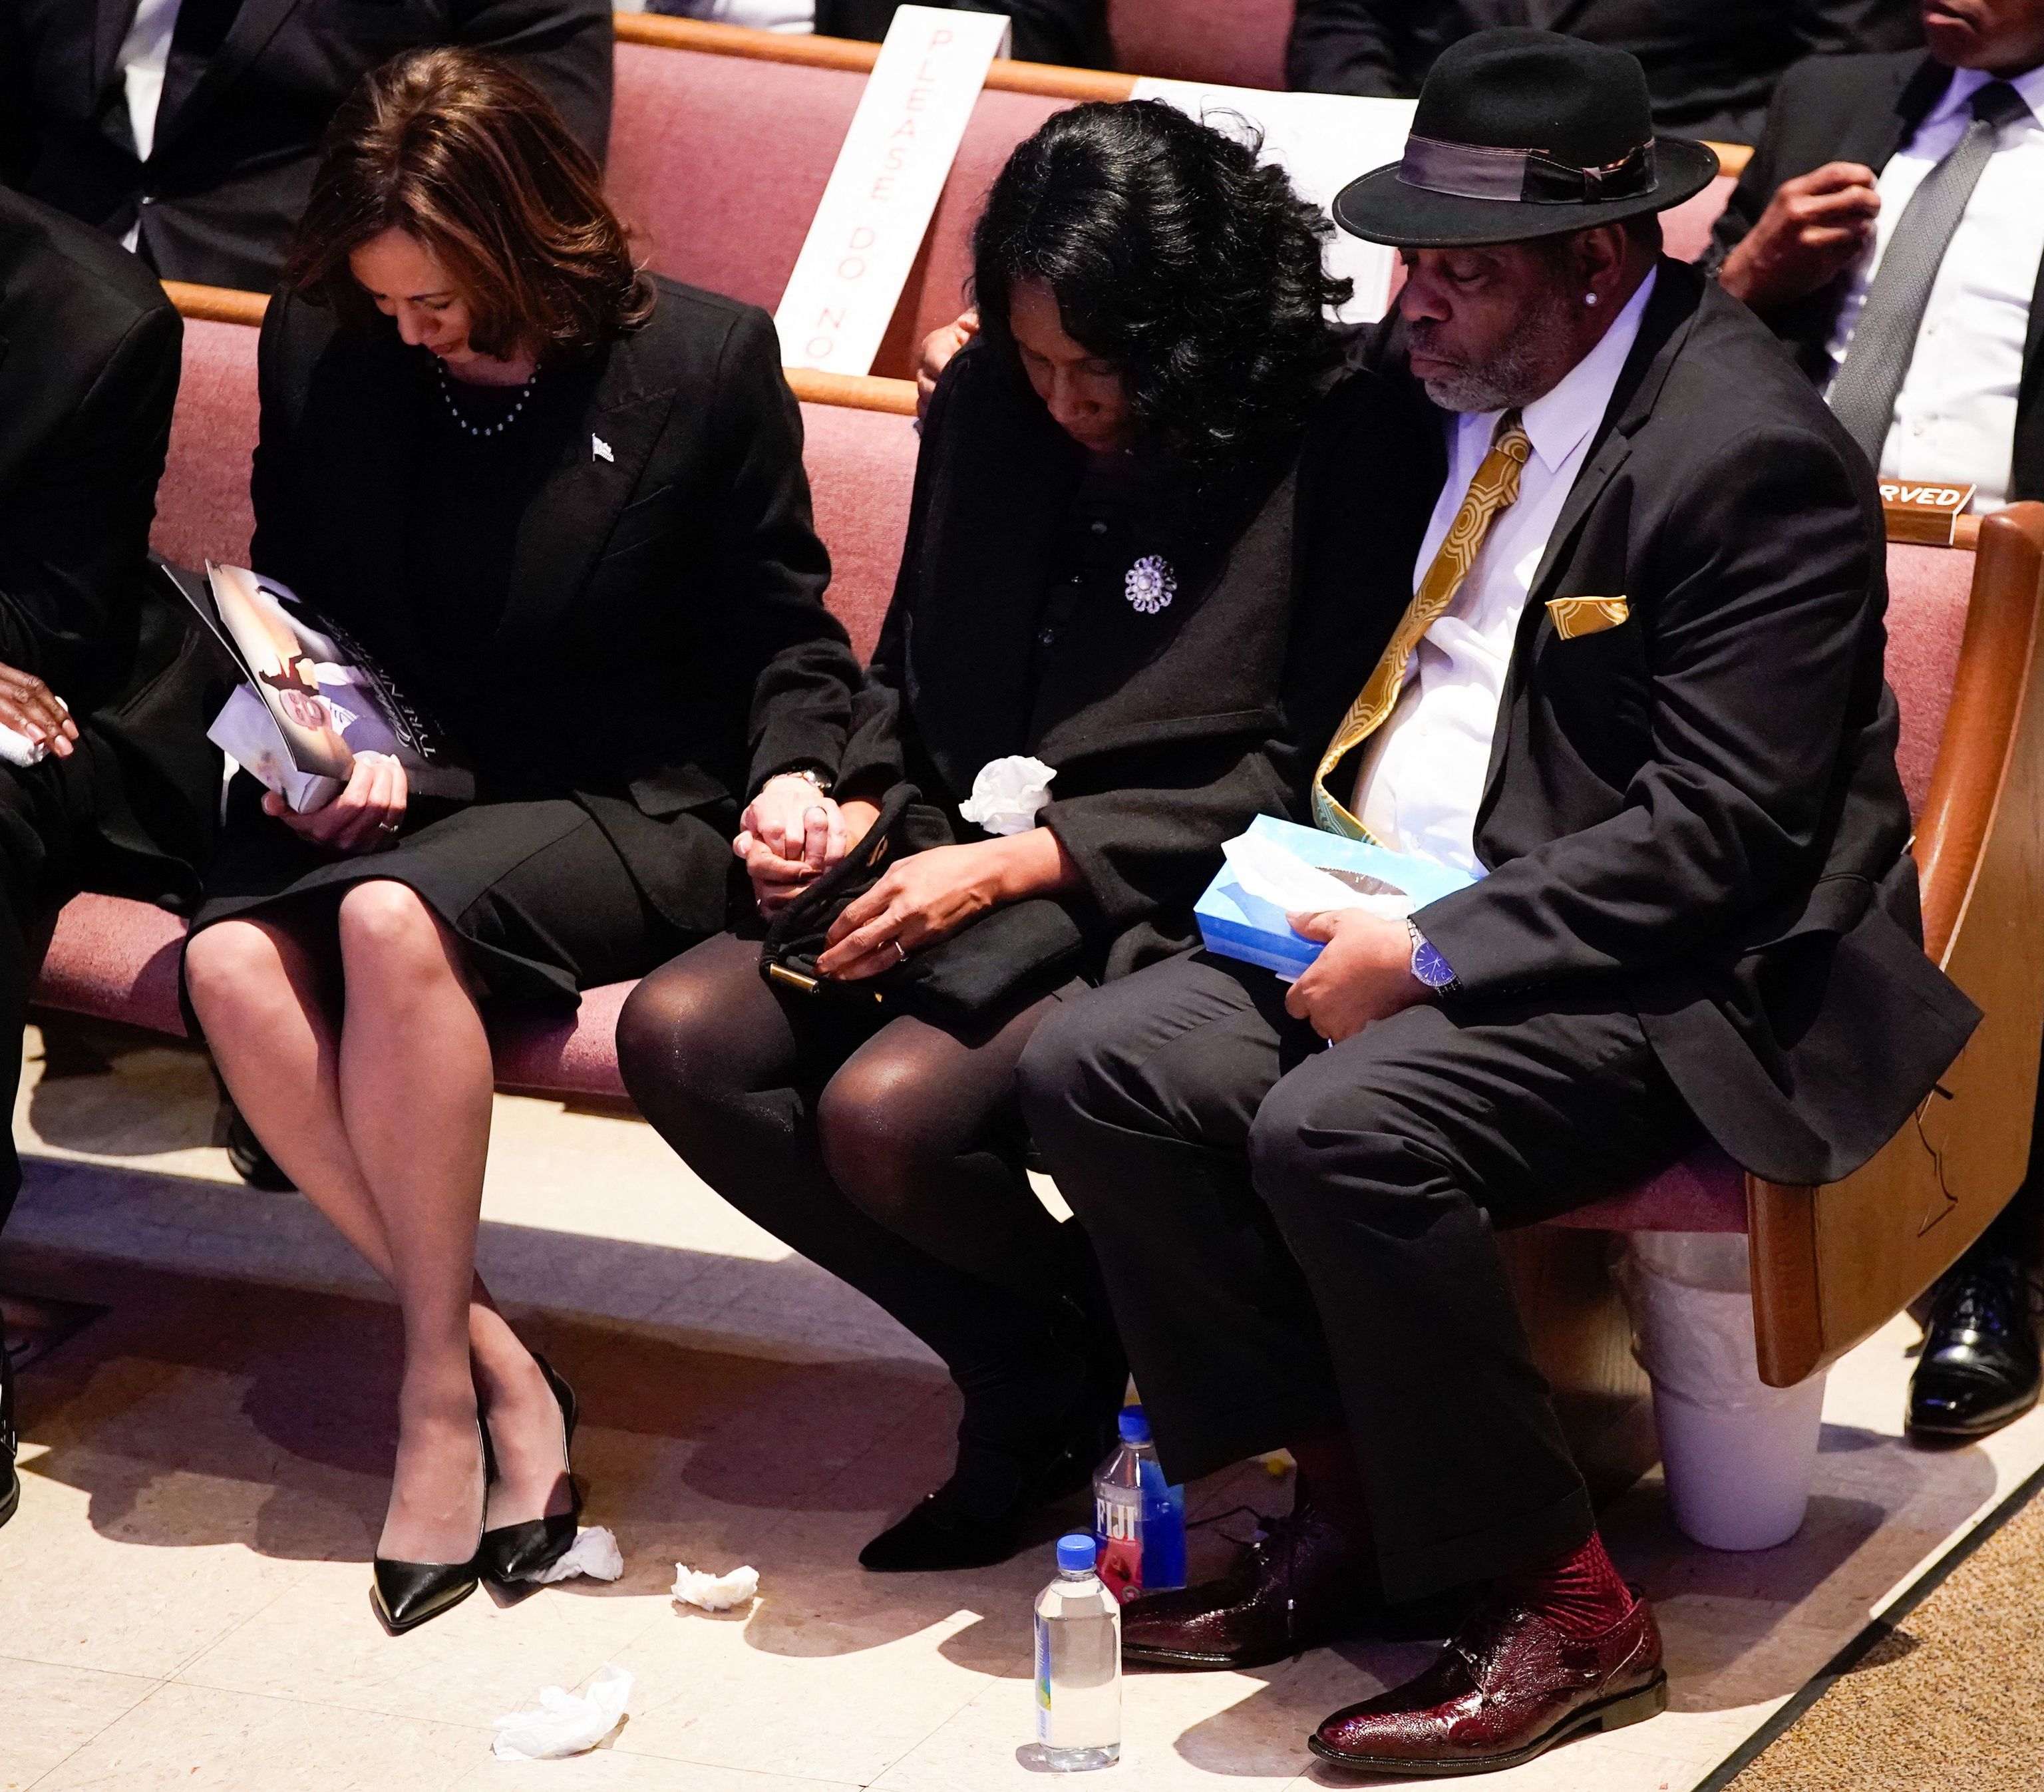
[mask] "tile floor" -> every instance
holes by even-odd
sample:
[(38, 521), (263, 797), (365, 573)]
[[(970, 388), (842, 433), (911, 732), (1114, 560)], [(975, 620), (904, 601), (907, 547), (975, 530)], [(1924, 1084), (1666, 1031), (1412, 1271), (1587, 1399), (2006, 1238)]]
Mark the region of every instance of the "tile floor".
[[(576, 1464), (593, 1486), (590, 1519), (617, 1531), (628, 1572), (614, 1586), (578, 1582), (501, 1607), (485, 1594), (406, 1638), (386, 1639), (367, 1609), (366, 1562), (382, 1512), (397, 1355), (394, 1319), (295, 1198), (256, 1196), (234, 1185), (216, 1148), (204, 1068), (179, 1052), (152, 1051), (24, 1089), (17, 1137), (36, 1157), (0, 1262), (10, 1290), (93, 1302), (108, 1310), (24, 1378), (23, 1509), (0, 1534), (0, 1792), (63, 1789), (687, 1788), (689, 1792), (962, 1792), (1029, 1784), (1028, 1612), (1060, 1515), (1017, 1561), (982, 1574), (874, 1579), (851, 1565), (858, 1544), (942, 1473), (953, 1409), (939, 1371), (889, 1322), (722, 1209), (634, 1123), (505, 1100), (487, 1211), (486, 1261), (586, 1402)], [(1978, 1448), (1924, 1455), (1895, 1436), (1913, 1327), (1900, 1321), (1833, 1371), (1816, 1499), (1796, 1540), (1758, 1556), (1713, 1556), (1679, 1539), (1653, 1479), (1607, 1515), (1615, 1552), (1657, 1600), (1673, 1659), (1674, 1710), (1489, 1782), (1504, 1792), (1689, 1792), (1934, 1556), (2044, 1459), (2044, 1413)], [(1135, 1788), (1331, 1786), (1302, 1745), (1318, 1717), (1412, 1671), (1424, 1648), (1356, 1646), (1251, 1675), (1132, 1675), (1125, 1684), (1124, 1759), (1099, 1783)], [(567, 1763), (506, 1766), (489, 1754), (494, 1718), (609, 1662), (636, 1675), (627, 1720), (597, 1752)], [(713, 1617), (666, 1597), (675, 1562), (760, 1569), (763, 1596), (751, 1611)], [(1252, 1464), (1194, 1489), (1195, 1514), (1288, 1499), (1285, 1482)], [(1210, 1557), (1239, 1520), (1201, 1533)]]

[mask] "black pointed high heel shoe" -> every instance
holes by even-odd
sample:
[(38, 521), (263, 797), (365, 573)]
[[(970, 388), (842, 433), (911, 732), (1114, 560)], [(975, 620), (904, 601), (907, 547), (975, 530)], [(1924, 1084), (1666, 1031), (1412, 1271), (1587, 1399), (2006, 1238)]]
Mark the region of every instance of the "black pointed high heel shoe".
[(535, 1353), (534, 1359), (546, 1379), (560, 1409), (563, 1427), (563, 1471), (569, 1483), (571, 1504), (568, 1511), (485, 1531), (477, 1558), (481, 1573), (494, 1584), (509, 1585), (531, 1582), (559, 1559), (575, 1541), (582, 1509), (582, 1493), (571, 1471), (571, 1450), (578, 1418), (578, 1403), (572, 1387), (551, 1368), (546, 1359)]
[[(457, 1605), (474, 1591), (478, 1585), (482, 1520), (479, 1516), (478, 1553), (461, 1563), (420, 1563), (375, 1557), (372, 1566), (371, 1602), (385, 1628), (394, 1636), (416, 1628)], [(485, 1463), (486, 1506), (489, 1453), (486, 1432), (478, 1413), (478, 1430)]]

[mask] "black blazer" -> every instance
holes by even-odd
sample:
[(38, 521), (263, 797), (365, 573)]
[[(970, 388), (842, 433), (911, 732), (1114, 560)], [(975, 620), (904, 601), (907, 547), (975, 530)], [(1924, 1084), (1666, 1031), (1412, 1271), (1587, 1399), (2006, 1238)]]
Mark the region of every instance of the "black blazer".
[[(1189, 531), (1181, 507), (1139, 505), (1109, 548), (1114, 573), (1053, 622), (1047, 599), (1082, 457), (1038, 398), (978, 344), (956, 357), (940, 381), (926, 421), (904, 565), (861, 697), (841, 788), (868, 794), (905, 775), (947, 811), (956, 838), (980, 837), (956, 813), (984, 763), (1008, 755), (1032, 753), (1057, 769), (1042, 817), (1084, 877), (1084, 895), (1066, 900), (1105, 976), (1119, 975), (1197, 940), (1191, 907), (1220, 866), (1220, 846), (1259, 813), (1302, 814), (1312, 759), (1301, 744), (1324, 740), (1354, 693), (1349, 620), (1359, 602), (1386, 602), (1407, 578), (1431, 501), (1405, 400), (1375, 374), (1356, 373), (1304, 435), (1200, 507), (1209, 522)], [(1313, 514), (1339, 479), (1343, 512), (1370, 531), (1375, 547), (1293, 605), (1295, 510)], [(1176, 568), (1178, 592), (1166, 606), (1146, 613), (1125, 598), (1121, 571), (1155, 552)]]
[[(554, 371), (574, 416), (558, 460), (519, 520), (507, 606), (475, 669), (517, 705), (526, 758), (491, 767), (505, 794), (575, 796), (604, 826), (654, 906), (678, 928), (702, 933), (723, 925), (728, 840), (742, 801), (778, 771), (836, 767), (859, 671), (842, 627), (822, 605), (829, 562), (813, 529), (798, 408), (781, 373), (777, 337), (763, 311), (661, 279), (651, 320), (583, 363)], [(265, 317), (259, 353), (261, 432), (254, 463), (255, 561), (399, 667), (420, 652), (405, 596), (402, 548), (408, 508), (432, 476), (416, 452), (419, 421), (438, 401), (429, 356), (404, 346), (388, 322), (349, 333), (304, 302), (280, 298)], [(711, 823), (710, 829), (670, 825), (685, 817)]]
[[(1898, 711), (1884, 680), (1885, 543), (1879, 503), (1865, 460), (1753, 316), (1692, 268), (1663, 260), (1639, 337), (1550, 539), (1516, 635), (1474, 840), (1489, 876), (1415, 917), (1454, 968), (1469, 1003), (1496, 1004), (1605, 986), (1638, 1010), (1660, 1060), (1706, 1129), (1744, 1167), (1789, 1185), (1830, 1182), (1858, 1167), (1902, 1125), (1962, 1047), (1979, 1015), (1923, 954), (1909, 816), (1894, 762)], [(1565, 595), (1623, 596), (1630, 620), (1603, 632), (1562, 640), (1545, 606)], [(1380, 652), (1397, 620), (1393, 610), (1374, 617), (1370, 646)], [(1386, 333), (1386, 366), (1403, 363), (1396, 330)]]
[[(1862, 163), (1879, 173), (1942, 96), (1952, 71), (1922, 52), (1846, 58), (1800, 66), (1784, 79), (1758, 148), (1719, 220), (1704, 264), (1713, 271), (1747, 233), (1782, 182), (1836, 160)], [(2044, 498), (2044, 264), (2041, 263), (2031, 307), (2019, 394), (2009, 500)], [(1813, 380), (1825, 380), (1831, 370), (1827, 349), (1846, 284), (1842, 279), (1766, 318)]]
[(1915, 0), (1298, 0), (1288, 55), (1288, 84), (1296, 89), (1400, 97), (1415, 96), (1435, 58), (1448, 44), (1480, 30), (1498, 26), (1528, 26), (1555, 30), (1631, 52), (1644, 67), (1657, 129), (1683, 137), (1750, 143), (1760, 130), (1770, 92), (1785, 68), (1812, 54), (1901, 49), (1922, 42)]
[(206, 696), (215, 682), (213, 658), (179, 606), (160, 593), (148, 570), (148, 541), (179, 375), (182, 322), (140, 263), (75, 221), (0, 188), (0, 662), (42, 677), (76, 712), (94, 760), (99, 813), (98, 859), (87, 871), (95, 887), (186, 906), (198, 895), (198, 873), (214, 832), (221, 761), (204, 739)]
[[(1012, 25), (1012, 56), (1018, 60), (1071, 66), (1105, 67), (1112, 65), (1112, 48), (1106, 30), (1106, 0), (934, 0), (965, 10), (1008, 13)], [(883, 39), (901, 0), (817, 0), (815, 29), (820, 34), (876, 41)], [(678, 7), (655, 7), (655, 10), (680, 10)]]
[(140, 219), (140, 251), (163, 277), (268, 292), (277, 285), (284, 250), (308, 197), (320, 139), (336, 106), (367, 71), (404, 50), (437, 44), (464, 44), (506, 55), (548, 91), (580, 140), (601, 159), (606, 149), (612, 87), (609, 0), (184, 0), (148, 162), (138, 160), (116, 58), (136, 10), (136, 0), (6, 0), (0, 6), (0, 179), (121, 239)]

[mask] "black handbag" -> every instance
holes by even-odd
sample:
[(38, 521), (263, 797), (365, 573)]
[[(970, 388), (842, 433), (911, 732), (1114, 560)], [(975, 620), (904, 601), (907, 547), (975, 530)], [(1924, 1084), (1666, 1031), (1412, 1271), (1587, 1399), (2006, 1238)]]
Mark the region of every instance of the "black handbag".
[(943, 811), (923, 802), (916, 786), (904, 783), (890, 790), (873, 826), (851, 853), (803, 890), (778, 913), (767, 930), (760, 963), (762, 977), (774, 988), (805, 996), (914, 1013), (941, 1021), (967, 1021), (1001, 1002), (1053, 989), (1078, 970), (1086, 956), (1087, 942), (1078, 923), (1062, 904), (1047, 898), (1030, 898), (993, 910), (956, 933), (919, 950), (874, 978), (848, 981), (824, 976), (816, 967), (831, 928), (850, 903), (873, 887), (896, 859), (955, 840)]

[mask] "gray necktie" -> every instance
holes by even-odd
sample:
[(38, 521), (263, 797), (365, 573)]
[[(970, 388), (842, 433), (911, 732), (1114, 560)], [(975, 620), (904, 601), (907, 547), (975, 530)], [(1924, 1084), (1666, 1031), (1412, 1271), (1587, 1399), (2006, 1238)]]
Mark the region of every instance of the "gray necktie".
[(1877, 468), (1923, 315), (1942, 259), (2004, 125), (2028, 113), (2027, 103), (2009, 83), (1997, 80), (1981, 86), (1970, 98), (1973, 119), (1952, 152), (1930, 171), (1912, 194), (1887, 244), (1829, 396), (1830, 406)]

